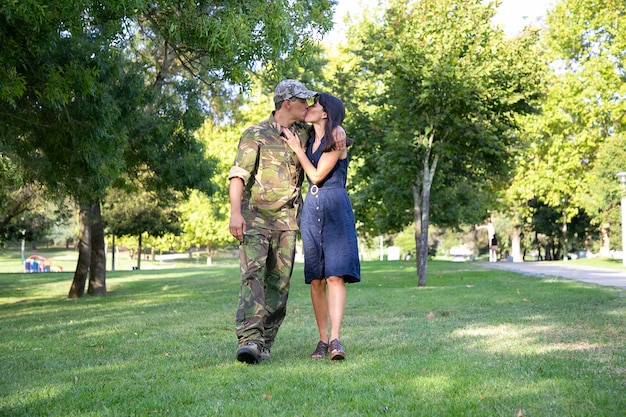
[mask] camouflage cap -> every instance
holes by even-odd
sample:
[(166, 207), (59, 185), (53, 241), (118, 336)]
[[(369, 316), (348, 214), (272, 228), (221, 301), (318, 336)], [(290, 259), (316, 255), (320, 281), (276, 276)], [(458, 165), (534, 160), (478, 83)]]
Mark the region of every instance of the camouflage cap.
[(296, 80), (290, 79), (285, 79), (279, 83), (275, 89), (274, 96), (274, 102), (279, 103), (287, 99), (294, 97), (305, 99), (313, 97), (318, 94), (316, 92), (309, 90), (300, 82)]

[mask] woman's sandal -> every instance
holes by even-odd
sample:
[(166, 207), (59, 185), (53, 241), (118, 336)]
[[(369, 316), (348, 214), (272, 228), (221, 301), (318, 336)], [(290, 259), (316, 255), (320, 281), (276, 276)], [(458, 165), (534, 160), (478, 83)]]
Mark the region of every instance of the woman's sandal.
[(345, 359), (346, 354), (341, 344), (338, 339), (333, 339), (330, 343), (329, 348), (331, 359), (332, 360), (341, 360)]
[(315, 350), (311, 356), (312, 359), (319, 359), (325, 357), (327, 353), (329, 348), (329, 344), (322, 341), (319, 341)]

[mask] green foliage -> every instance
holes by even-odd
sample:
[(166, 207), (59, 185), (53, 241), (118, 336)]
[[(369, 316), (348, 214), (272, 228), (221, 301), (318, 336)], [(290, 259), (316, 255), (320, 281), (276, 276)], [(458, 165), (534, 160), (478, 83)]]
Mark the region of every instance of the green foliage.
[(254, 93), (247, 96), (242, 106), (235, 111), (236, 119), (231, 120), (227, 123), (217, 124), (208, 118), (196, 133), (198, 141), (202, 143), (206, 159), (215, 160), (214, 173), (210, 179), (216, 192), (210, 194), (192, 191), (185, 200), (179, 203), (177, 209), (180, 213), (181, 234), (177, 235), (168, 234), (161, 237), (153, 237), (145, 239), (146, 246), (151, 246), (158, 250), (168, 250), (184, 251), (193, 248), (206, 248), (210, 253), (218, 248), (235, 244), (228, 228), (230, 204), (228, 190), (229, 186), (228, 173), (235, 157), (238, 141), (243, 130), (250, 125), (268, 116), (273, 104), (271, 98), (263, 92), (259, 85), (255, 84)]
[(248, 83), (248, 71), (262, 67), (269, 62), (275, 74), (280, 74), (292, 64), (293, 60), (308, 55), (312, 46), (311, 41), (329, 30), (331, 25), (333, 0), (310, 0), (294, 2), (270, 2), (259, 0), (243, 0), (232, 2), (215, 2), (211, 1), (187, 2), (161, 0), (155, 3), (145, 2), (145, 9), (140, 11), (139, 23), (146, 28), (145, 35), (157, 39), (161, 39), (175, 48), (171, 52), (177, 54), (182, 66), (209, 84), (222, 80), (229, 80), (235, 84)]
[(517, 114), (531, 111), (533, 102), (538, 98), (541, 63), (536, 58), (536, 36), (530, 34), (515, 40), (505, 39), (503, 33), (491, 26), (492, 8), (477, 0), (460, 4), (450, 1), (416, 2), (396, 1), (376, 21), (362, 22), (349, 48), (355, 57), (348, 69), (357, 83), (369, 79), (366, 87), (357, 87), (347, 96), (357, 110), (351, 125), (359, 127), (350, 132), (356, 137), (355, 154), (361, 165), (355, 180), (357, 216), (380, 230), (398, 230), (413, 220), (414, 186), (421, 190), (427, 180), (425, 169), (437, 170), (432, 187), (431, 209), (434, 223), (445, 225), (482, 219), (487, 208), (495, 202), (494, 191), (501, 188), (507, 178), (516, 143), (514, 132)]
[(181, 214), (181, 220), (183, 236), (187, 242), (196, 247), (207, 247), (210, 251), (229, 244), (234, 244), (233, 239), (229, 232), (229, 205), (222, 194), (209, 197), (199, 193), (193, 193), (187, 201), (180, 206)]
[(229, 123), (221, 124), (214, 124), (212, 120), (206, 120), (201, 129), (197, 130), (197, 138), (204, 144), (207, 157), (216, 160), (215, 172), (212, 178), (215, 185), (216, 191), (210, 195), (193, 192), (179, 207), (181, 214), (182, 233), (179, 239), (172, 239), (177, 242), (175, 246), (187, 250), (190, 246), (199, 247), (206, 247), (209, 251), (235, 243), (229, 232), (230, 209), (228, 172), (234, 160), (239, 139), (244, 129), (250, 125), (268, 116), (272, 108), (272, 102), (266, 94), (260, 93), (256, 96), (251, 95), (246, 98), (243, 106), (236, 110), (237, 118)]
[[(596, 155), (596, 162), (592, 168), (587, 174), (585, 180), (589, 192), (584, 206), (588, 212), (593, 214), (592, 223), (598, 226), (602, 226), (606, 224), (618, 226), (621, 222), (620, 213), (621, 213), (620, 202), (623, 190), (616, 177), (617, 173), (626, 171), (626, 131), (624, 133), (608, 137), (599, 149)], [(613, 227), (611, 233), (617, 242), (621, 242), (621, 228)]]
[(130, 192), (117, 189), (111, 189), (103, 205), (103, 219), (106, 231), (116, 236), (138, 236), (145, 233), (151, 236), (162, 236), (167, 233), (180, 234), (180, 213), (172, 209), (171, 199), (165, 199), (155, 193), (140, 189)]
[(568, 220), (564, 231), (564, 217), (563, 212), (533, 199), (529, 204), (532, 209), (533, 214), (531, 225), (531, 229), (545, 235), (545, 241), (540, 243), (549, 244), (555, 249), (555, 259), (562, 258), (562, 251), (566, 244), (568, 253), (588, 249), (590, 238), (597, 238), (597, 229), (592, 226), (590, 219), (584, 211), (580, 211), (573, 217)]
[(623, 52), (626, 48), (625, 24), (626, 4), (620, 0), (600, 3), (586, 0), (563, 0), (549, 13), (543, 39), (546, 53), (553, 62), (545, 98), (541, 105), (541, 113), (524, 120), (526, 148), (517, 162), (517, 171), (509, 195), (512, 200), (522, 202), (535, 198), (560, 212), (565, 211), (568, 223), (577, 216), (591, 216), (592, 223), (600, 228), (616, 224), (619, 217), (619, 185), (614, 174), (626, 170), (626, 157), (623, 147), (626, 124), (624, 117), (626, 110), (626, 57)]
[(62, 226), (68, 218), (70, 209), (62, 199), (46, 194), (45, 188), (36, 183), (27, 183), (19, 169), (9, 158), (0, 155), (0, 244), (12, 241), (19, 241), (23, 239), (29, 242), (45, 238), (54, 226)]
[(0, 61), (6, 69), (0, 84), (1, 145), (14, 160), (27, 167), (31, 178), (45, 183), (56, 192), (74, 197), (82, 204), (102, 199), (107, 188), (124, 172), (136, 175), (147, 168), (153, 172), (148, 187), (155, 189), (170, 187), (183, 191), (193, 187), (209, 193), (214, 191), (212, 178), (214, 161), (206, 160), (203, 146), (191, 134), (200, 127), (205, 114), (220, 108), (211, 104), (228, 97), (229, 85), (246, 85), (248, 71), (273, 61), (276, 72), (310, 50), (309, 40), (330, 28), (332, 0), (312, 0), (290, 3), (249, 0), (232, 3), (160, 1), (155, 2), (111, 0), (100, 2), (66, 0), (52, 5), (39, 1), (5, 3), (0, 10), (0, 29), (4, 44)]
[(60, 18), (62, 10), (51, 9), (37, 32), (28, 22), (2, 19), (10, 51), (5, 58), (5, 63), (20, 70), (20, 76), (25, 82), (22, 94), (0, 102), (0, 113), (6, 130), (0, 131), (0, 138), (12, 160), (24, 167), (23, 172), (28, 175), (27, 180), (37, 180), (47, 185), (51, 192), (72, 196), (79, 200), (102, 197), (105, 189), (118, 174), (121, 163), (117, 155), (121, 153), (126, 124), (122, 122), (124, 112), (120, 100), (123, 90), (130, 88), (130, 97), (124, 100), (133, 108), (132, 100), (141, 84), (141, 80), (124, 72), (121, 59), (102, 50), (103, 35), (95, 36), (91, 30), (82, 31), (78, 22), (67, 19), (65, 31), (59, 34), (53, 18)]

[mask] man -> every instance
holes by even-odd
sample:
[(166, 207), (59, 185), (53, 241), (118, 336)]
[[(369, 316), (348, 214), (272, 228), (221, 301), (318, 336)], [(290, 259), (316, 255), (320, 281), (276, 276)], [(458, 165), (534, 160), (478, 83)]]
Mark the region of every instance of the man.
[(285, 316), (295, 253), (296, 236), (302, 199), (301, 190), (303, 171), (297, 158), (281, 136), (282, 127), (286, 127), (299, 136), (304, 145), (307, 141), (309, 128), (303, 121), (308, 111), (308, 100), (315, 96), (316, 92), (309, 90), (298, 81), (289, 79), (279, 82), (274, 93), (275, 110), (267, 119), (245, 130), (241, 137), (233, 167), (229, 171), (230, 187), (229, 191), (231, 208), (230, 232), (240, 243), (241, 283), (236, 321), (236, 333), (238, 341), (237, 360), (246, 363), (257, 363), (270, 357), (270, 350)]

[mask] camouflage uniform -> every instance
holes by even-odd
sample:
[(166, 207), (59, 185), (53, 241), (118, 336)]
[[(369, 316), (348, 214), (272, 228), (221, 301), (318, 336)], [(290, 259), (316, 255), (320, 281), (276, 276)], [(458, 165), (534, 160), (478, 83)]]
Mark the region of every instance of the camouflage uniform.
[[(237, 177), (245, 182), (240, 211), (246, 222), (246, 235), (240, 245), (240, 264), (242, 280), (236, 317), (236, 333), (240, 347), (247, 341), (253, 341), (270, 350), (285, 315), (295, 252), (295, 245), (302, 200), (301, 187), (304, 175), (303, 170), (295, 155), (281, 136), (281, 126), (276, 122), (272, 113), (268, 119), (248, 129), (242, 134), (234, 164), (229, 173), (229, 179)], [(295, 123), (291, 129), (305, 144), (310, 130), (305, 123)]]

